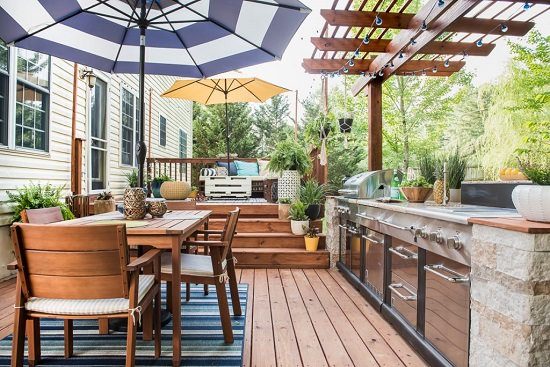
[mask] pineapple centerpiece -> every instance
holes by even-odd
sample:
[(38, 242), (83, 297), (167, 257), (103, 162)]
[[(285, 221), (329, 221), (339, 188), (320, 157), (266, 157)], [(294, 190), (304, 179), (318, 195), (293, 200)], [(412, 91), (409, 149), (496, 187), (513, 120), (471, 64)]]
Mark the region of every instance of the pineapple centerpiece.
[(448, 187), (444, 188), (444, 171), (443, 164), (440, 162), (436, 164), (435, 171), (435, 177), (436, 179), (433, 186), (433, 194), (434, 202), (438, 205), (444, 204), (445, 196), (445, 189), (447, 190), (447, 198), (449, 198), (450, 193)]

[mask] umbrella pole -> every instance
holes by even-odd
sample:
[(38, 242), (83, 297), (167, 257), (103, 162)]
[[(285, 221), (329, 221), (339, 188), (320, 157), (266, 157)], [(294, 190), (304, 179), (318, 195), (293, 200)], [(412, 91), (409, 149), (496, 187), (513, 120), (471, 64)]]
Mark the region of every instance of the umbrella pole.
[(146, 1), (142, 1), (139, 26), (140, 30), (140, 52), (139, 75), (139, 90), (140, 108), (139, 131), (139, 141), (136, 147), (136, 154), (138, 162), (138, 187), (144, 187), (144, 166), (147, 149), (145, 142), (145, 73), (145, 38), (147, 25), (146, 16)]
[(230, 174), (230, 143), (229, 128), (228, 109), (227, 96), (227, 92), (225, 92), (225, 109), (226, 129), (226, 141), (227, 155), (228, 173), (228, 177)]

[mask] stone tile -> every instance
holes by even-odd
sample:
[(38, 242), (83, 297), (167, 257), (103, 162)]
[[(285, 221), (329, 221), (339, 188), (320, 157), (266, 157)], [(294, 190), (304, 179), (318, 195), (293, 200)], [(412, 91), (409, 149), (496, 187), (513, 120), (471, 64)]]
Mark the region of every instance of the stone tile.
[(498, 246), (506, 246), (528, 251), (550, 251), (550, 243), (545, 250), (546, 242), (539, 240), (540, 241), (535, 241), (536, 236), (530, 234), (479, 225), (473, 225), (472, 232), (472, 238), (480, 241), (484, 243), (489, 243), (498, 244)]

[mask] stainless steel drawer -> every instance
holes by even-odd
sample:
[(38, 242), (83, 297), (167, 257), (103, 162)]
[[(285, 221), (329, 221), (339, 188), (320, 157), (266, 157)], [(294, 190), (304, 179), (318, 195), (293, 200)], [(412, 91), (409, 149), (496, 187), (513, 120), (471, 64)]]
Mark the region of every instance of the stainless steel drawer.
[(418, 287), (418, 247), (407, 243), (392, 237), (391, 246), (389, 250), (391, 254), (391, 267), (392, 273), (397, 275), (416, 288)]
[(391, 306), (408, 321), (411, 326), (416, 327), (417, 323), (417, 288), (412, 285), (402, 278), (395, 274), (392, 274), (392, 279), (391, 283), (388, 287), (391, 294)]
[(384, 264), (384, 235), (380, 233), (364, 228), (364, 233), (363, 238), (365, 242), (365, 264), (364, 283), (370, 288), (382, 299), (383, 294)]

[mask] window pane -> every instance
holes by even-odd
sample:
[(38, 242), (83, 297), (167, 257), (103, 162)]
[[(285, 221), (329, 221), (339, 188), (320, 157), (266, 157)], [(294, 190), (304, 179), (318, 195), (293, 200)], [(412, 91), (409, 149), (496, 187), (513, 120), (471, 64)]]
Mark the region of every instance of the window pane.
[(179, 152), (180, 158), (186, 158), (187, 156), (187, 134), (182, 130), (180, 130), (179, 143)]
[(92, 148), (91, 157), (92, 161), (91, 168), (91, 190), (101, 190), (106, 189), (106, 152), (98, 149)]
[(17, 72), (18, 78), (39, 86), (47, 88), (49, 85), (49, 57), (40, 53), (19, 48), (18, 50), (17, 65)]
[(8, 108), (8, 76), (4, 74), (0, 73), (0, 145), (7, 145), (8, 143)]
[(135, 104), (137, 100), (131, 92), (123, 88), (122, 93), (121, 130), (122, 139), (121, 144), (121, 163), (129, 165), (133, 165), (134, 163), (135, 142), (138, 136), (136, 129), (137, 125), (136, 118), (137, 113)]
[(167, 121), (166, 123), (166, 118), (162, 116), (160, 116), (159, 129), (159, 144), (162, 146), (166, 146), (166, 127)]
[(47, 151), (47, 133), (48, 129), (47, 122), (47, 111), (42, 108), (48, 106), (48, 94), (28, 86), (18, 83), (17, 87), (16, 102), (16, 146)]
[(103, 81), (98, 78), (92, 94), (91, 109), (91, 133), (92, 137), (101, 139), (106, 141), (106, 98), (107, 84)]
[(4, 42), (0, 40), (0, 70), (6, 71), (7, 73), (8, 69), (8, 64), (9, 60), (8, 53), (8, 49)]

